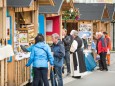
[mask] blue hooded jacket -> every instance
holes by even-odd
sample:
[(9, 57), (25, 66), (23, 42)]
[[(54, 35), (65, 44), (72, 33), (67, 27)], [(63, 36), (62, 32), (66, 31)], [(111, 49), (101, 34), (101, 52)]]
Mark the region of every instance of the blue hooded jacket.
[[(50, 61), (50, 63), (52, 66), (54, 65), (54, 59), (51, 52), (51, 50), (48, 44), (45, 44), (44, 42), (40, 42), (31, 47), (30, 51), (31, 51), (31, 54), (27, 64), (26, 64), (26, 66), (30, 66), (33, 63), (33, 67), (36, 67), (39, 68), (39, 67), (44, 67), (47, 68), (48, 67), (48, 61)], [(32, 50), (32, 51), (31, 50)]]

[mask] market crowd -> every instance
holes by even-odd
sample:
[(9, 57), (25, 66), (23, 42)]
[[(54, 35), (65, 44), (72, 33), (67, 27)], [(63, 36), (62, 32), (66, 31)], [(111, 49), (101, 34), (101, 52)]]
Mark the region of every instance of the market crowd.
[[(37, 36), (35, 38), (35, 44), (34, 44), (28, 48), (24, 49), (24, 45), (20, 47), (25, 51), (25, 50), (32, 53), (31, 54), (27, 64), (26, 65), (27, 67), (31, 65), (32, 64), (33, 75), (33, 79), (32, 86), (49, 86), (48, 75), (48, 67), (49, 69), (48, 61), (50, 64), (50, 75), (51, 85), (54, 86), (63, 86), (63, 76), (62, 76), (65, 71), (64, 70), (65, 66), (63, 65), (66, 64), (67, 68), (67, 75), (65, 76), (73, 76), (71, 77), (80, 79), (85, 72), (87, 71), (87, 67), (85, 61), (85, 55), (84, 50), (88, 50), (88, 46), (86, 34), (81, 37), (78, 36), (78, 31), (74, 30), (71, 31), (69, 35), (67, 35), (67, 31), (68, 30), (64, 29), (62, 31), (62, 38), (61, 40), (59, 34), (55, 33), (52, 34), (52, 41), (53, 43), (50, 47), (46, 42), (45, 44), (44, 36), (41, 34), (37, 34)], [(91, 44), (91, 48), (92, 56), (95, 62), (97, 62), (99, 65), (99, 70), (102, 71), (108, 71), (108, 66), (110, 66), (110, 58), (111, 42), (110, 38), (107, 33), (108, 32), (97, 32), (95, 38), (94, 36)]]

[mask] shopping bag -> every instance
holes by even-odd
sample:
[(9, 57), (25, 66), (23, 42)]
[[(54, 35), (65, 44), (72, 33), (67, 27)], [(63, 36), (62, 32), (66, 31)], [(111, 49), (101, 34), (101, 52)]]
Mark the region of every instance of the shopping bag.
[(96, 58), (96, 60), (100, 60), (100, 55), (97, 55)]

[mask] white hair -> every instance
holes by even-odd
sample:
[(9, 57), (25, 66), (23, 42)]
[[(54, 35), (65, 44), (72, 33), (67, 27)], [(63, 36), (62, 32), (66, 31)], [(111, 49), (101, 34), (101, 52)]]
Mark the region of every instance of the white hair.
[(96, 32), (96, 36), (97, 36), (99, 32)]
[(85, 34), (83, 34), (82, 38), (87, 38), (87, 35)]
[(98, 35), (103, 35), (103, 33), (102, 32), (98, 32)]
[(55, 33), (51, 35), (53, 36), (51, 37), (58, 39), (59, 39), (59, 34)]
[(73, 30), (70, 32), (70, 36), (71, 35), (77, 36), (78, 34), (79, 33), (75, 30)]

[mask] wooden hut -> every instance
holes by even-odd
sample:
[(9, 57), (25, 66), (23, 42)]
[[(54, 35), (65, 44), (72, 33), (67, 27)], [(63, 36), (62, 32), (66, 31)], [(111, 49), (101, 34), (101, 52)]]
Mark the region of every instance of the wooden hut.
[(8, 79), (7, 76), (8, 71), (7, 70), (8, 66), (7, 65), (7, 58), (13, 55), (14, 54), (12, 49), (11, 45), (7, 45), (6, 39), (7, 41), (6, 37), (7, 39), (7, 33), (6, 24), (7, 26), (6, 19), (6, 8), (7, 10), (6, 0), (0, 0), (0, 20), (1, 18), (0, 23), (0, 86), (7, 86)]
[(66, 10), (70, 10), (68, 9), (73, 8), (74, 9), (73, 5), (73, 1), (71, 0), (69, 0), (71, 1), (67, 3), (66, 0), (54, 0), (55, 5), (53, 6), (41, 6), (39, 7), (39, 11), (42, 17), (44, 17), (43, 21), (40, 22), (43, 23), (39, 25), (42, 25), (44, 22), (44, 25), (43, 26), (39, 26), (40, 33), (43, 33), (44, 34), (46, 38), (46, 42), (50, 44), (51, 42), (52, 44), (51, 36), (52, 35), (50, 34), (57, 33), (60, 35), (61, 38), (62, 31), (62, 27), (63, 29), (62, 24), (62, 11)]
[[(10, 58), (8, 61), (8, 86), (22, 86), (29, 82), (30, 76), (30, 68), (25, 67), (25, 65), (27, 62), (28, 58), (22, 58), (24, 53), (21, 54), (19, 55), (20, 51), (21, 51), (20, 46), (21, 45), (28, 45), (32, 43), (34, 39), (34, 36), (38, 33), (38, 29), (39, 21), (38, 22), (39, 8), (38, 10), (39, 5), (54, 5), (54, 4), (53, 0), (7, 0), (8, 9), (7, 12), (7, 21), (10, 25), (6, 28), (9, 30), (10, 34), (8, 36), (8, 43), (12, 45), (14, 49), (15, 55), (15, 56)], [(20, 56), (21, 55), (21, 59)]]
[(112, 45), (112, 50), (115, 50), (115, 15), (114, 4), (107, 4), (107, 6), (110, 18), (111, 26), (110, 34)]
[(80, 17), (78, 21), (80, 22), (78, 23), (83, 22), (81, 23), (89, 22), (93, 24), (93, 32), (95, 33), (97, 31), (108, 31), (109, 33), (110, 27), (110, 17), (107, 6), (106, 4), (77, 4), (76, 2), (75, 7), (78, 8), (79, 8), (80, 13)]
[[(0, 0), (0, 20), (1, 18), (0, 23), (0, 40), (6, 38), (6, 16), (3, 14), (6, 14), (6, 0)], [(0, 57), (0, 86), (7, 86), (7, 61), (6, 63), (7, 59), (1, 59), (2, 55)], [(0, 46), (0, 55), (2, 51), (1, 45)]]

